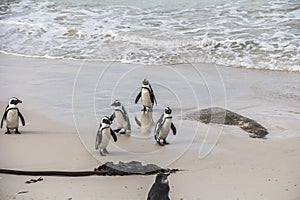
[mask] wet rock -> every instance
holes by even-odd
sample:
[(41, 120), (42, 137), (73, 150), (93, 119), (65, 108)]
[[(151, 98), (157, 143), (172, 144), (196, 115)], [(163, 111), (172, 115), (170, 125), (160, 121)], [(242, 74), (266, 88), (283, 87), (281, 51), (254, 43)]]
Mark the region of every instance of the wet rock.
[(249, 133), (251, 138), (264, 138), (268, 133), (267, 129), (255, 121), (253, 120), (233, 112), (222, 108), (217, 107), (213, 107), (211, 108), (203, 109), (187, 115), (186, 118), (193, 120), (201, 121), (201, 122), (206, 124), (211, 123), (229, 125), (238, 126), (242, 129)]
[(167, 168), (165, 169), (158, 166), (154, 164), (150, 164), (144, 165), (140, 162), (136, 161), (132, 161), (127, 163), (121, 162), (117, 163), (119, 164), (115, 164), (112, 162), (107, 162), (104, 164), (95, 169), (96, 172), (102, 175), (113, 176), (120, 175), (118, 176), (137, 175), (151, 175), (156, 174), (161, 172), (165, 173), (167, 172), (174, 173), (180, 169), (171, 169)]

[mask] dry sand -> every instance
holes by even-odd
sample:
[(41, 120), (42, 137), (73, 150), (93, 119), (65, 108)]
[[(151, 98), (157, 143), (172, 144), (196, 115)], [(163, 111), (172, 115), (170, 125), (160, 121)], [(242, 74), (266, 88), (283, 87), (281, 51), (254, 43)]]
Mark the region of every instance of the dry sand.
[[(95, 119), (89, 125), (89, 117), (84, 121), (85, 126), (78, 124), (78, 116), (74, 114), (76, 126), (72, 120), (72, 114), (68, 115), (68, 109), (72, 107), (64, 99), (73, 96), (63, 85), (74, 82), (79, 63), (68, 61), (34, 59), (14, 57), (1, 55), (0, 73), (1, 77), (1, 98), (0, 109), (5, 109), (6, 101), (14, 93), (25, 102), (20, 105), (20, 109), (26, 120), (26, 126), (20, 128), (22, 135), (4, 135), (5, 129), (1, 129), (0, 140), (0, 168), (31, 170), (91, 170), (106, 161), (124, 161), (137, 160), (161, 165), (165, 167), (183, 169), (187, 170), (169, 176), (171, 190), (170, 199), (250, 199), (295, 200), (300, 198), (300, 162), (299, 89), (299, 74), (224, 68), (219, 68), (226, 91), (226, 105), (229, 109), (256, 120), (268, 128), (270, 132), (266, 139), (252, 139), (241, 129), (234, 127), (224, 127), (220, 125), (207, 125), (182, 119), (185, 112), (192, 111), (212, 105), (209, 101), (200, 103), (199, 107), (193, 105), (189, 102), (183, 105), (181, 112), (174, 110), (175, 122), (178, 128), (178, 136), (170, 136), (171, 144), (162, 148), (155, 145), (152, 135), (141, 137), (134, 133), (130, 138), (121, 136), (116, 144), (111, 143), (109, 147), (110, 155), (103, 159), (92, 148), (97, 123)], [(145, 199), (155, 177), (151, 176), (107, 177), (79, 177), (75, 178), (57, 177), (44, 177), (43, 181), (31, 184), (25, 184), (26, 181), (37, 177), (0, 174), (0, 199), (138, 199)], [(202, 68), (202, 73), (215, 99), (213, 105), (222, 106), (222, 90), (218, 89), (218, 85), (213, 84), (216, 77), (212, 68)], [(134, 115), (140, 115), (139, 108), (131, 107), (132, 112), (130, 112), (133, 131), (138, 133), (139, 129), (134, 123)], [(52, 71), (69, 70), (70, 77), (50, 74), (47, 79), (43, 75)], [(14, 70), (24, 71), (23, 76), (18, 73), (18, 84), (7, 78), (7, 74), (12, 77)], [(57, 96), (61, 98), (62, 105), (66, 110), (59, 110), (55, 108), (60, 106)], [(173, 84), (180, 90), (180, 86), (169, 78), (168, 83)], [(156, 107), (154, 117), (155, 121), (160, 112)], [(45, 72), (37, 66), (41, 66), (51, 71)], [(138, 70), (147, 72), (148, 68), (140, 67)], [(186, 66), (174, 66), (175, 70)], [(198, 82), (196, 78), (192, 79), (191, 74), (191, 82)], [(80, 113), (80, 102), (76, 111)], [(175, 102), (173, 107), (180, 108)], [(56, 91), (57, 87), (61, 87), (61, 91)], [(138, 77), (131, 75), (132, 80)], [(182, 75), (189, 72), (181, 71)], [(62, 68), (67, 63), (67, 69)], [(9, 86), (15, 89), (9, 91)], [(87, 117), (81, 114), (83, 120)], [(157, 96), (161, 96), (158, 89)], [(56, 104), (52, 108), (49, 104)], [(20, 67), (21, 62), (25, 67)], [(29, 102), (34, 102), (33, 107)]]

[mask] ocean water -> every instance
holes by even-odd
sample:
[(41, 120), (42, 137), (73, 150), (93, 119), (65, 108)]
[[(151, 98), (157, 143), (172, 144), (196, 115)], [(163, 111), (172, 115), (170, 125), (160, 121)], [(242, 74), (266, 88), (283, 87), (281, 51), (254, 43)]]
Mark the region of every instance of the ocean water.
[(165, 0), (159, 1), (155, 0), (145, 1), (115, 0), (105, 1), (85, 0), (0, 0), (0, 53), (32, 57), (44, 57), (48, 59), (83, 59), (105, 61), (115, 61), (147, 65), (169, 65), (187, 63), (211, 63), (224, 66), (300, 72), (300, 5), (299, 0), (203, 0), (199, 1), (187, 0), (179, 0), (175, 1)]

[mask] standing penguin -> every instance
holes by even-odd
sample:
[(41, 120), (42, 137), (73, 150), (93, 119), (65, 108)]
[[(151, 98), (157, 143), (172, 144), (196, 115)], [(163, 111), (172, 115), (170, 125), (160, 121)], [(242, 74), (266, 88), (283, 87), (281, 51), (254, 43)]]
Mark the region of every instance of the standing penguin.
[(120, 134), (124, 134), (127, 132), (129, 135), (131, 131), (131, 127), (129, 119), (127, 112), (126, 112), (124, 107), (119, 100), (116, 100), (110, 105), (114, 107), (114, 112), (110, 118), (113, 120), (115, 119), (117, 123), (117, 130)]
[(100, 149), (100, 155), (103, 156), (107, 156), (104, 154), (108, 154), (107, 147), (109, 143), (111, 135), (116, 143), (117, 139), (117, 137), (113, 130), (110, 127), (111, 123), (111, 119), (108, 117), (106, 116), (101, 119), (100, 126), (99, 128), (96, 136), (95, 147), (96, 150)]
[(170, 200), (169, 196), (170, 186), (169, 188), (169, 183), (167, 177), (171, 174), (169, 173), (159, 173), (156, 177), (155, 181), (150, 190), (148, 194), (147, 200)]
[(147, 79), (144, 79), (142, 85), (141, 90), (137, 96), (135, 100), (135, 103), (136, 105), (140, 98), (142, 99), (143, 108), (142, 111), (146, 111), (147, 109), (151, 110), (154, 104), (154, 101), (157, 105), (157, 102), (152, 88), (151, 85)]
[(7, 131), (5, 134), (11, 134), (10, 130), (14, 130), (15, 128), (15, 133), (20, 134), (19, 130), (18, 132), (19, 123), (19, 119), (20, 117), (23, 126), (25, 126), (25, 122), (24, 118), (19, 110), (17, 106), (18, 103), (22, 103), (22, 101), (15, 97), (12, 97), (9, 101), (9, 102), (6, 108), (1, 121), (1, 129), (3, 125), (3, 121), (6, 121), (6, 125)]
[(174, 135), (176, 135), (176, 130), (175, 126), (172, 121), (172, 114), (171, 116), (172, 110), (168, 107), (166, 107), (164, 112), (161, 116), (159, 120), (157, 121), (154, 132), (154, 137), (157, 143), (161, 146), (165, 145), (170, 143), (166, 142), (166, 139), (171, 128), (172, 130)]

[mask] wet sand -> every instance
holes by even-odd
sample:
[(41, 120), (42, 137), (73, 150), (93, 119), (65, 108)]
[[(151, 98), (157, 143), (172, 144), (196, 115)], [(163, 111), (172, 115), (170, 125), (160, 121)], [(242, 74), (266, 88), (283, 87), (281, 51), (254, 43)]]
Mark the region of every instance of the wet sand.
[[(115, 63), (89, 62), (28, 58), (0, 55), (1, 60), (0, 69), (0, 107), (3, 111), (10, 96), (16, 96), (23, 100), (19, 107), (27, 123), (25, 127), (20, 127), (21, 135), (4, 135), (5, 129), (1, 129), (0, 140), (0, 168), (31, 170), (91, 170), (103, 163), (109, 161), (115, 162), (136, 160), (145, 163), (153, 163), (164, 167), (186, 169), (169, 177), (172, 199), (299, 199), (300, 175), (298, 171), (300, 164), (300, 128), (299, 124), (300, 108), (299, 74), (295, 73), (251, 70), (218, 67), (209, 65), (143, 66)], [(26, 180), (39, 177), (6, 175), (0, 173), (0, 199), (145, 199), (155, 177), (151, 176), (107, 177), (82, 177), (78, 178), (54, 177), (44, 177), (43, 181), (25, 185)], [(179, 133), (175, 136), (171, 135), (167, 139), (171, 144), (164, 147), (157, 146), (153, 138), (153, 127), (147, 132), (142, 132), (134, 121), (134, 117), (141, 118), (141, 105), (133, 103), (143, 77), (150, 79), (159, 103), (154, 109), (152, 117), (155, 123), (165, 106), (172, 106), (174, 113), (174, 122)], [(93, 148), (99, 118), (112, 112), (110, 104), (114, 98), (119, 98), (124, 104), (129, 113), (133, 129), (131, 137), (119, 136), (117, 143), (111, 142), (108, 148), (110, 154), (103, 158)], [(249, 138), (246, 132), (236, 127), (202, 123), (184, 119), (187, 113), (213, 106), (224, 107), (257, 121), (268, 129), (269, 133), (264, 140)], [(18, 194), (21, 190), (26, 193)]]

